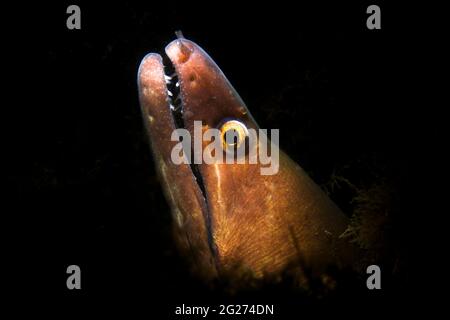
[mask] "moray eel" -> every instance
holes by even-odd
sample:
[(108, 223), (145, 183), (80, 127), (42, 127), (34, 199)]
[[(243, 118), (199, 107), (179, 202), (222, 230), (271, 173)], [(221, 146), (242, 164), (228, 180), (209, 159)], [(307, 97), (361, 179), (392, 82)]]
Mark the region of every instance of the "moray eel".
[[(280, 150), (279, 157), (279, 171), (272, 175), (262, 175), (260, 170), (261, 164), (174, 164), (171, 158), (171, 151), (178, 142), (171, 140), (171, 134), (177, 128), (183, 127), (194, 135), (194, 121), (202, 121), (203, 129), (227, 127), (237, 125), (246, 128), (259, 128), (243, 101), (214, 61), (197, 44), (182, 37), (178, 37), (164, 48), (166, 53), (175, 72), (171, 77), (166, 75), (162, 57), (154, 52), (144, 56), (138, 71), (138, 89), (141, 108), (154, 157), (157, 171), (173, 216), (174, 236), (182, 253), (191, 260), (193, 268), (203, 277), (207, 279), (233, 274), (234, 270), (246, 270), (257, 278), (281, 274), (291, 265), (321, 273), (328, 266), (344, 267), (350, 264), (353, 258), (353, 250), (347, 242), (339, 237), (345, 230), (348, 224), (348, 219), (317, 185), (309, 178), (302, 168)], [(167, 89), (175, 86), (179, 90), (178, 97)]]

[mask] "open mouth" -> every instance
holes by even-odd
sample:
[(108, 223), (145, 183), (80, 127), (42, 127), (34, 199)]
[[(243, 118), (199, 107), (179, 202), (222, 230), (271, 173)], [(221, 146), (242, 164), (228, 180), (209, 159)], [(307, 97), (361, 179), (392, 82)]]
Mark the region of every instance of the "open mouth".
[[(210, 258), (215, 249), (212, 237), (210, 210), (204, 180), (200, 172), (200, 165), (196, 164), (192, 160), (193, 153), (184, 149), (178, 150), (191, 157), (180, 163), (175, 163), (172, 156), (176, 145), (186, 148), (190, 147), (172, 139), (175, 130), (180, 129), (188, 130), (189, 122), (195, 120), (204, 121), (204, 114), (187, 111), (195, 100), (185, 96), (192, 95), (192, 79), (191, 75), (195, 70), (188, 68), (188, 77), (183, 77), (184, 64), (178, 69), (177, 63), (190, 62), (190, 53), (197, 49), (194, 45), (187, 41), (179, 39), (170, 43), (166, 48), (166, 52), (171, 49), (170, 54), (149, 53), (143, 58), (138, 71), (138, 86), (140, 103), (144, 118), (144, 123), (149, 134), (151, 148), (159, 177), (161, 181), (165, 195), (168, 200), (175, 224), (184, 232), (180, 233), (186, 237), (181, 245), (189, 247), (196, 245), (202, 248), (197, 254), (208, 258), (201, 258), (207, 265), (211, 262)], [(202, 90), (200, 94), (204, 96)], [(191, 117), (186, 117), (187, 113)]]

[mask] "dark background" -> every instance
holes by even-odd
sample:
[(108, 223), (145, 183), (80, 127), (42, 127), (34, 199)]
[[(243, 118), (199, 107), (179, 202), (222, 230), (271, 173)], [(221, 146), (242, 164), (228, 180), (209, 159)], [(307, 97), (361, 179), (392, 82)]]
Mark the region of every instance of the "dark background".
[[(417, 228), (425, 214), (436, 214), (428, 199), (439, 190), (438, 185), (423, 182), (426, 178), (440, 176), (435, 162), (439, 119), (430, 105), (420, 105), (418, 84), (422, 67), (418, 64), (421, 30), (406, 22), (412, 17), (407, 7), (377, 2), (382, 11), (382, 30), (367, 30), (366, 23), (368, 2), (348, 4), (320, 3), (314, 6), (281, 2), (248, 6), (223, 2), (205, 4), (175, 3), (164, 5), (149, 2), (94, 5), (86, 1), (77, 1), (81, 8), (82, 30), (66, 30), (67, 2), (52, 5), (36, 4), (4, 11), (5, 16), (12, 14), (14, 18), (7, 22), (11, 44), (3, 49), (19, 60), (18, 67), (10, 80), (15, 103), (8, 111), (6, 152), (7, 214), (18, 220), (19, 230), (10, 240), (18, 249), (13, 249), (22, 280), (32, 275), (33, 280), (17, 281), (17, 288), (37, 301), (44, 298), (38, 305), (59, 316), (96, 314), (102, 317), (122, 311), (128, 314), (141, 313), (166, 318), (173, 314), (175, 306), (183, 303), (201, 305), (237, 302), (275, 304), (280, 316), (342, 312), (350, 317), (367, 315), (367, 310), (413, 311), (424, 301), (418, 285), (433, 275), (419, 277), (416, 272), (417, 263), (431, 252), (423, 243), (424, 231)], [(383, 262), (390, 268), (400, 258), (402, 268), (396, 275), (383, 278), (382, 291), (368, 292), (363, 281), (326, 298), (318, 298), (280, 285), (232, 295), (206, 287), (191, 277), (172, 243), (170, 214), (157, 180), (139, 109), (135, 75), (141, 59), (148, 52), (163, 52), (165, 45), (175, 38), (175, 30), (182, 30), (185, 37), (201, 45), (218, 64), (238, 91), (262, 128), (280, 128), (280, 146), (321, 185), (325, 186), (336, 171), (363, 189), (381, 181), (390, 187), (394, 199), (390, 238), (386, 250), (396, 251)], [(82, 272), (82, 291), (69, 291), (66, 287), (66, 267), (72, 264), (80, 265)], [(353, 193), (342, 185), (331, 196), (346, 213), (351, 214)]]

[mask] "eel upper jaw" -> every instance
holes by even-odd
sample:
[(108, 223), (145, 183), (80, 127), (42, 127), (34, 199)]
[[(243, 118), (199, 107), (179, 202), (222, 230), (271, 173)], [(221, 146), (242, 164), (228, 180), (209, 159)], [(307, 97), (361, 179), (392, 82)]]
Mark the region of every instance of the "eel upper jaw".
[[(187, 129), (185, 123), (185, 101), (186, 89), (185, 82), (179, 72), (179, 68), (169, 59), (163, 59), (165, 70), (165, 79), (169, 104), (169, 108), (176, 128)], [(193, 158), (193, 152), (190, 159), (188, 159), (190, 163), (190, 168), (198, 188), (203, 196), (206, 204), (207, 204), (205, 189), (202, 177), (196, 164), (194, 164)], [(188, 61), (191, 51), (191, 49), (186, 46), (179, 40), (174, 40), (173, 44), (175, 41), (181, 50), (177, 56), (177, 61)], [(208, 217), (209, 217), (208, 206), (206, 206), (206, 212), (204, 212), (205, 222), (206, 227), (209, 228)]]

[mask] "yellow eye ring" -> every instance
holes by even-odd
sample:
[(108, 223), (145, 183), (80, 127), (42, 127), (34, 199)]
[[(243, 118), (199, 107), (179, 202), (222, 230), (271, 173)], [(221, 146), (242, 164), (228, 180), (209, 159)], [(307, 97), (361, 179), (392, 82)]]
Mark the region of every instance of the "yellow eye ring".
[(222, 145), (225, 151), (229, 151), (239, 149), (245, 141), (248, 136), (248, 130), (244, 123), (237, 120), (229, 120), (224, 123), (220, 128), (220, 133), (221, 137)]

